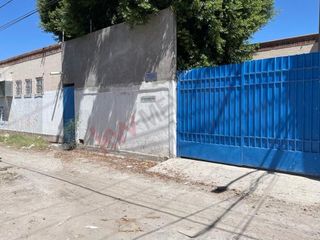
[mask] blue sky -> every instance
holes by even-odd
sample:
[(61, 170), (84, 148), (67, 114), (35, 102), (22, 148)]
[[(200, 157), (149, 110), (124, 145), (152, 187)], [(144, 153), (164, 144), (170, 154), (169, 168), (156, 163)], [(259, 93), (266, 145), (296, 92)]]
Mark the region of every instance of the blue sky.
[[(271, 22), (252, 37), (252, 42), (259, 42), (313, 33), (318, 31), (318, 0), (275, 0), (277, 14)], [(53, 36), (51, 34), (45, 33), (39, 27), (39, 15), (35, 15), (15, 25), (4, 31), (0, 31), (0, 59), (3, 59), (55, 43)], [(0, 26), (15, 18), (20, 16), (31, 10), (36, 9), (36, 0), (15, 0), (5, 7), (0, 9)], [(0, 0), (0, 6), (7, 1), (8, 0)]]
[(276, 16), (261, 30), (255, 34), (252, 40), (254, 42), (261, 42), (271, 40), (284, 38), (291, 37), (313, 33), (318, 33), (318, 25), (319, 7), (318, 3), (320, 0), (275, 0)]
[[(0, 31), (0, 59), (4, 59), (13, 56), (29, 51), (46, 46), (50, 44), (54, 43), (54, 39), (51, 34), (47, 34), (42, 31), (39, 26), (39, 15), (33, 15), (32, 17), (28, 18), (13, 26), (4, 31)], [(36, 0), (15, 0), (3, 8), (0, 9), (0, 24), (1, 26), (11, 20), (21, 16), (26, 13), (36, 8)], [(0, 0), (0, 5), (1, 5), (8, 0)]]

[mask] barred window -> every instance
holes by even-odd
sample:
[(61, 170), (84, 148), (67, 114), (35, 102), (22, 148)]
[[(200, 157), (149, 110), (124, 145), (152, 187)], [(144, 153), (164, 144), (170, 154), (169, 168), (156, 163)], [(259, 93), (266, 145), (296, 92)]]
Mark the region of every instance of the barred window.
[(39, 78), (41, 77), (37, 78), (36, 79), (36, 94), (39, 95), (43, 95), (43, 78)]
[(31, 79), (27, 79), (25, 80), (26, 86), (25, 98), (26, 97), (31, 97), (32, 93), (32, 81)]
[(21, 97), (22, 93), (22, 82), (23, 81), (20, 80), (16, 81), (16, 95), (17, 97)]

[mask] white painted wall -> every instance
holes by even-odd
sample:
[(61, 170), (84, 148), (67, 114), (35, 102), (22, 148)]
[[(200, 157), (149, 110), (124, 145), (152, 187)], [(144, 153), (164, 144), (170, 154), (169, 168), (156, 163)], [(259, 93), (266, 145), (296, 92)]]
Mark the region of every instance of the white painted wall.
[(161, 81), (163, 82), (143, 83), (141, 85), (122, 87), (113, 87), (103, 91), (96, 88), (81, 90), (76, 90), (75, 99), (76, 118), (78, 123), (77, 132), (77, 140), (83, 139), (86, 145), (98, 147), (104, 150), (118, 150), (149, 154), (160, 156), (174, 156), (176, 152), (176, 103), (176, 88), (175, 81)]
[[(62, 95), (61, 91), (49, 91), (44, 93), (43, 97), (21, 98), (10, 98), (13, 100), (9, 100), (5, 98), (0, 98), (0, 106), (5, 106), (6, 111), (8, 115), (8, 121), (0, 123), (0, 129), (30, 133), (46, 135), (53, 136), (62, 136), (63, 128), (62, 122), (63, 106)], [(8, 101), (12, 101), (11, 103)]]
[[(6, 121), (0, 123), (0, 129), (45, 135), (52, 137), (50, 139), (54, 140), (62, 137), (63, 131), (63, 98), (61, 88), (61, 76), (57, 76), (50, 75), (50, 72), (60, 72), (62, 68), (61, 59), (61, 52), (57, 52), (49, 55), (44, 54), (41, 58), (29, 59), (0, 68), (0, 80), (6, 80), (13, 81), (13, 98), (0, 98), (0, 106), (4, 106), (7, 117)], [(36, 89), (36, 77), (42, 77), (44, 82), (44, 95), (40, 97), (35, 97)], [(31, 79), (32, 81), (33, 93), (31, 98), (25, 98), (25, 79)], [(22, 81), (22, 97), (18, 98), (16, 95), (16, 88), (15, 81), (20, 80)]]
[(12, 71), (10, 67), (0, 67), (0, 81), (8, 80), (6, 81), (12, 81), (12, 74), (11, 70)]

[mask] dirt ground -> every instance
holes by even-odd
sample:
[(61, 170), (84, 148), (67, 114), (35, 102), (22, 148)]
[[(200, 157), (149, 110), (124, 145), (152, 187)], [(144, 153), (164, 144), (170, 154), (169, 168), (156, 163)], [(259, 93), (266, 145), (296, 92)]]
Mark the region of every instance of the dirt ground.
[(56, 150), (35, 151), (31, 150), (18, 150), (0, 145), (0, 235), (0, 239), (6, 240), (17, 239), (63, 239), (67, 240), (76, 239), (220, 239), (320, 239), (320, 202), (299, 202), (282, 200), (273, 197), (267, 187), (263, 193), (256, 192), (259, 182), (251, 183), (241, 191), (233, 190), (211, 191), (217, 187), (206, 183), (187, 181), (177, 173), (169, 176), (148, 171), (160, 162), (129, 156), (108, 154), (88, 153), (80, 150), (68, 152)]

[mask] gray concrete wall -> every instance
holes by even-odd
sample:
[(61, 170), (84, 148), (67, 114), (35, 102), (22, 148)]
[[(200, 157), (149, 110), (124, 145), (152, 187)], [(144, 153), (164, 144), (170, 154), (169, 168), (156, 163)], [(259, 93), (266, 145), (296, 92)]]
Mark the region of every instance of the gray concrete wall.
[[(119, 24), (71, 41), (67, 41), (64, 45), (63, 64), (63, 84), (75, 84), (75, 103), (77, 127), (77, 141), (89, 146), (99, 147), (105, 150), (115, 150), (128, 151), (163, 156), (176, 156), (176, 86), (175, 82), (176, 74), (176, 23), (174, 14), (169, 10), (165, 10), (150, 18), (148, 24), (132, 28), (126, 24)], [(158, 77), (149, 83), (146, 78), (149, 72)]]
[(156, 72), (159, 81), (164, 80), (166, 81), (175, 79), (176, 67), (176, 26), (174, 14), (169, 10), (164, 10), (155, 16), (150, 18), (149, 24), (132, 28), (126, 24), (120, 24), (104, 29), (74, 40), (68, 41), (64, 44), (63, 71), (64, 75), (63, 80), (66, 84), (74, 83), (76, 88), (94, 87), (105, 88), (116, 85), (141, 84), (145, 79), (145, 73)]

